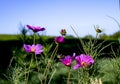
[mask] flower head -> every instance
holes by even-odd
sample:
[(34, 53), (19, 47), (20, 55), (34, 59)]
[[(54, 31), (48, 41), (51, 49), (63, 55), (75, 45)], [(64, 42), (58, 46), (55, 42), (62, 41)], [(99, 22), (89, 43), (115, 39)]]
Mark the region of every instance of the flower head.
[(101, 29), (97, 28), (96, 31), (97, 33), (101, 33), (103, 31)]
[(64, 29), (62, 29), (60, 33), (63, 37), (64, 36), (66, 35), (66, 30)]
[(25, 25), (34, 32), (43, 31), (46, 29), (44, 28), (42, 28), (38, 26), (35, 26)]
[(37, 54), (41, 54), (42, 51), (43, 53), (43, 46), (40, 44), (33, 45), (35, 44), (31, 45), (33, 46), (25, 44), (24, 45), (24, 50), (28, 53), (35, 53), (37, 56)]
[(94, 26), (96, 33), (101, 33), (102, 31), (97, 24), (96, 26)]
[(59, 60), (64, 64), (64, 65), (70, 67), (72, 65), (72, 61), (73, 61), (75, 57), (75, 53), (74, 52), (73, 56), (68, 55), (66, 56), (65, 57), (65, 58)]
[(55, 37), (54, 40), (56, 43), (63, 43), (64, 41), (64, 37), (62, 36), (57, 36), (59, 37)]
[(72, 68), (76, 69), (80, 68), (78, 67), (87, 68), (94, 63), (94, 61), (92, 57), (88, 55), (82, 54), (80, 55), (75, 58), (76, 62), (76, 65)]

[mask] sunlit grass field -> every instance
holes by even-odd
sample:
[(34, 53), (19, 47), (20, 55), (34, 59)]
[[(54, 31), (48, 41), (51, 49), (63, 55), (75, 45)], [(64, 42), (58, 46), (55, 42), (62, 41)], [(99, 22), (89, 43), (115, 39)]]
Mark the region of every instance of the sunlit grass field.
[(18, 35), (5, 34), (0, 34), (0, 41), (11, 40), (17, 40), (19, 38), (17, 37)]

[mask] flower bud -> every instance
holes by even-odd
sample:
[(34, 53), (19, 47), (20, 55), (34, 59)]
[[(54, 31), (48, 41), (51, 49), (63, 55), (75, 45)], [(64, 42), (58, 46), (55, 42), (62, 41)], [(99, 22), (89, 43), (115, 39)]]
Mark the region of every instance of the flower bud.
[(64, 29), (62, 29), (60, 33), (63, 37), (64, 36), (66, 35), (66, 30)]
[(97, 28), (96, 31), (97, 33), (101, 33), (103, 31), (101, 29)]
[(62, 36), (57, 36), (59, 37), (55, 37), (54, 40), (56, 43), (63, 43), (64, 41), (64, 37)]
[(94, 26), (96, 33), (101, 33), (102, 31), (97, 24), (96, 26)]

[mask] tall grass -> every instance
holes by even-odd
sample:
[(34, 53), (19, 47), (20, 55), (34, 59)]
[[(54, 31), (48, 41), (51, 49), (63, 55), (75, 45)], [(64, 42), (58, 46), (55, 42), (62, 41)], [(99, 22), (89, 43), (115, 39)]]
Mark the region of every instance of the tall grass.
[[(102, 55), (105, 48), (106, 48), (112, 44), (113, 43), (108, 44), (103, 46), (104, 41), (98, 44), (97, 43), (98, 37), (100, 32), (96, 31), (96, 37), (95, 39), (89, 38), (89, 40), (85, 42), (80, 38), (74, 28), (71, 25), (71, 27), (73, 31), (76, 35), (79, 40), (79, 43), (83, 46), (78, 48), (81, 49), (76, 52), (80, 51), (79, 55), (78, 52), (75, 56), (73, 61), (72, 62), (71, 66), (67, 66), (59, 60), (62, 59), (63, 59), (67, 56), (62, 53), (59, 56), (58, 51), (59, 47), (61, 44), (53, 41), (51, 44), (47, 44), (45, 41), (47, 40), (39, 41), (39, 43), (43, 45), (43, 51), (42, 53), (37, 55), (34, 53), (26, 53), (24, 47), (23, 47), (19, 49), (14, 49), (13, 52), (13, 56), (11, 60), (8, 68), (6, 72), (5, 74), (4, 72), (4, 77), (6, 78), (7, 82), (2, 80), (1, 78), (0, 84), (11, 84), (56, 84), (100, 84), (119, 84), (119, 82), (120, 76), (119, 78), (120, 70), (119, 72), (120, 66), (119, 62), (120, 60), (119, 56), (119, 52), (116, 54), (112, 48), (111, 48), (114, 58), (99, 59), (98, 57)], [(76, 70), (73, 69), (73, 68), (76, 63), (76, 62), (75, 58), (80, 55), (81, 55), (81, 53), (87, 55), (87, 56), (90, 55), (94, 60), (94, 64), (90, 64), (90, 65), (85, 63), (84, 65), (86, 66), (82, 67), (81, 67)], [(43, 38), (39, 34), (34, 32), (31, 36), (27, 37), (26, 37), (25, 33), (23, 36), (20, 37), (24, 45), (24, 43), (37, 44), (39, 39), (37, 38)], [(28, 41), (30, 42), (25, 42), (29, 39), (33, 39), (31, 40)], [(95, 28), (97, 30), (100, 28), (96, 28), (96, 25)], [(75, 52), (70, 52), (73, 53)]]

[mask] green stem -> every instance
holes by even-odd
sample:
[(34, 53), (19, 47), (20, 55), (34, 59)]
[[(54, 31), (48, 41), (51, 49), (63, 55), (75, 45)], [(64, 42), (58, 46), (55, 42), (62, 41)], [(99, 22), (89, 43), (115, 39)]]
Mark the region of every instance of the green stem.
[[(36, 62), (38, 73), (40, 73), (39, 67), (38, 64), (39, 66), (36, 55), (34, 54)], [(42, 80), (38, 77), (41, 83), (42, 84)]]
[(54, 75), (57, 70), (56, 68), (58, 67), (58, 63), (57, 62), (57, 67), (55, 68), (53, 73), (52, 74), (48, 83), (49, 84), (50, 84), (51, 81)]
[(78, 84), (80, 84), (81, 80), (81, 76), (80, 78), (81, 75), (80, 73), (81, 73), (79, 68), (78, 73)]
[(58, 45), (60, 44), (57, 44), (50, 58), (50, 61), (48, 61), (46, 68), (44, 72), (45, 80), (44, 84), (46, 84), (48, 72), (49, 72), (49, 69), (54, 59), (58, 49)]
[(71, 70), (71, 66), (69, 69), (67, 81), (67, 84), (70, 84), (70, 80)]
[(28, 74), (26, 80), (27, 78), (26, 83), (27, 84), (28, 84), (29, 74), (31, 69), (31, 65), (33, 62), (33, 53), (32, 55), (29, 67), (28, 68)]
[(48, 61), (44, 74), (46, 73), (48, 67), (51, 63), (51, 60), (54, 59), (55, 55), (53, 54), (57, 52), (58, 45), (57, 45), (54, 50), (50, 58), (50, 61)]
[(35, 34), (34, 32), (33, 37), (33, 44), (35, 44), (35, 38), (36, 40)]
[(84, 82), (85, 84), (89, 84), (89, 70), (87, 69), (83, 69), (83, 70), (84, 75), (83, 73)]
[[(28, 81), (27, 80), (27, 71), (26, 73), (27, 69), (26, 64), (25, 65), (25, 81)], [(26, 82), (26, 83), (27, 83), (28, 82)]]

